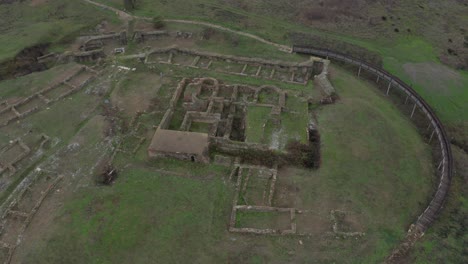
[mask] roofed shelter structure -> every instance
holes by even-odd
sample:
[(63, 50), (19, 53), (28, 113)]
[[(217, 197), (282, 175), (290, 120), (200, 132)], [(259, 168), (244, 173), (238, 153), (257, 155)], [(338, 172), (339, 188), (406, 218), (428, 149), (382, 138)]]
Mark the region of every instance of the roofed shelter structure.
[(173, 157), (178, 159), (187, 160), (194, 162), (209, 163), (209, 137), (207, 133), (202, 133), (182, 131), (168, 130), (158, 128), (154, 135), (151, 143), (148, 149), (148, 155), (151, 157)]

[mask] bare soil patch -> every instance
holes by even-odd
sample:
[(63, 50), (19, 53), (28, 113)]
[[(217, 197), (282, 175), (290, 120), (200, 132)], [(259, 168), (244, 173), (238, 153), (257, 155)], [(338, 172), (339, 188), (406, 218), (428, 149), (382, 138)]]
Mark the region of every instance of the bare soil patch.
[(242, 211), (238, 211), (236, 227), (239, 228), (249, 228), (264, 229), (283, 230), (287, 230), (291, 228), (290, 212), (262, 212)]
[(5, 221), (3, 227), (2, 233), (0, 236), (0, 241), (1, 241), (10, 245), (16, 245), (17, 239), (24, 221), (24, 219), (20, 217), (10, 216), (8, 216)]
[(297, 234), (311, 234), (322, 235), (328, 232), (332, 232), (332, 224), (328, 216), (319, 215), (315, 213), (311, 213), (307, 212), (307, 213), (296, 214), (296, 218)]
[(152, 99), (158, 97), (158, 92), (161, 86), (161, 78), (158, 74), (153, 74), (141, 75), (137, 74), (131, 77), (130, 83), (125, 85), (121, 85), (111, 96), (111, 100), (113, 104), (126, 113), (132, 116), (136, 113), (135, 112), (147, 110), (152, 104)]

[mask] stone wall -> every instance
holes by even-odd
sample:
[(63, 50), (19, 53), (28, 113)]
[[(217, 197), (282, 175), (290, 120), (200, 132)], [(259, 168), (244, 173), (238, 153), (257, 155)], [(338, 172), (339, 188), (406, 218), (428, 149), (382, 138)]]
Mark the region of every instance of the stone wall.
[(323, 60), (323, 66), (322, 71), (319, 75), (314, 78), (315, 82), (320, 89), (321, 89), (323, 96), (321, 100), (322, 103), (326, 103), (326, 102), (330, 103), (334, 101), (334, 100), (333, 96), (337, 93), (336, 92), (328, 77), (328, 69), (330, 62), (329, 60), (326, 60), (320, 59)]
[[(309, 60), (299, 63), (273, 60), (269, 60), (258, 58), (254, 58), (226, 55), (208, 52), (203, 52), (195, 50), (179, 48), (176, 46), (172, 46), (165, 48), (153, 49), (144, 54), (137, 55), (138, 57), (145, 58), (145, 63), (160, 63), (204, 69), (211, 69), (213, 62), (219, 61), (236, 65), (243, 64), (244, 66), (242, 70), (236, 71), (224, 69), (214, 69), (215, 71), (244, 76), (248, 75), (246, 72), (247, 67), (252, 67), (256, 69), (254, 73), (249, 75), (258, 78), (273, 79), (288, 83), (301, 84), (306, 85), (316, 69), (313, 63), (320, 63), (320, 61)], [(174, 63), (173, 58), (175, 56), (185, 56), (194, 57), (193, 62), (184, 64), (180, 64)], [(158, 60), (153, 62), (150, 57), (154, 54), (169, 54), (169, 57), (167, 61)], [(202, 58), (210, 62), (206, 65), (197, 66), (198, 65)], [(136, 58), (134, 56), (127, 58)]]
[[(22, 100), (11, 105), (9, 104), (0, 111), (0, 119), (4, 119), (2, 117), (12, 113), (15, 115), (0, 123), (0, 127), (6, 126), (11, 123), (43, 109), (43, 106), (49, 105), (66, 97), (78, 91), (85, 86), (94, 79), (96, 72), (93, 70), (85, 66), (81, 66), (75, 70), (65, 78), (63, 80), (54, 83), (27, 97)], [(71, 87), (67, 91), (55, 98), (48, 98), (43, 95), (52, 90), (57, 89), (60, 85), (65, 85)], [(68, 82), (80, 74), (85, 71), (91, 74), (91, 76), (81, 83), (76, 86)], [(21, 107), (27, 107), (31, 101), (36, 100), (42, 101), (40, 106), (31, 106), (31, 108), (20, 113), (17, 109)]]

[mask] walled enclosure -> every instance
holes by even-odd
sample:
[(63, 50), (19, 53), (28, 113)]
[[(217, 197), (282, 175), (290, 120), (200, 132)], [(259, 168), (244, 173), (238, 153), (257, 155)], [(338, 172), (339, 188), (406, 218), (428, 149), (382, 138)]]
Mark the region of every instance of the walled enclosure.
[[(171, 105), (156, 132), (148, 152), (150, 156), (169, 156), (173, 155), (178, 158), (205, 162), (209, 161), (207, 150), (210, 142), (226, 142), (225, 146), (237, 145), (230, 139), (233, 118), (236, 108), (243, 109), (250, 104), (258, 104), (258, 93), (262, 90), (244, 86), (233, 86), (233, 92), (231, 98), (217, 96), (214, 92), (206, 99), (199, 98), (203, 88), (189, 96), (183, 96), (184, 100), (183, 107), (188, 110), (183, 119), (182, 125), (175, 130), (168, 129), (172, 119), (177, 102), (182, 96), (184, 90), (191, 80), (184, 79), (181, 83), (185, 82), (178, 93), (178, 88), (171, 101)], [(412, 101), (411, 118), (415, 117), (419, 110), (428, 120), (426, 131), (429, 143), (433, 143), (437, 138), (437, 147), (440, 152), (435, 160), (440, 178), (440, 182), (433, 199), (408, 232), (408, 237), (421, 237), (435, 219), (442, 207), (450, 185), (453, 163), (449, 140), (440, 121), (426, 102), (409, 86), (387, 72), (379, 68), (352, 57), (327, 50), (322, 50), (306, 47), (294, 47), (294, 52), (310, 54), (342, 61), (350, 63), (359, 67), (358, 76), (362, 75), (362, 70), (366, 70), (377, 78), (375, 82), (380, 83), (386, 82), (386, 94), (391, 96), (394, 88), (398, 88), (406, 94), (405, 105)], [(242, 64), (240, 71), (214, 69), (217, 71), (244, 76), (249, 75), (255, 77), (269, 79), (275, 79), (296, 84), (307, 84), (314, 71), (314, 64), (287, 64), (279, 62), (221, 55), (171, 47), (167, 49), (152, 50), (142, 55), (133, 56), (130, 58), (139, 58), (149, 64), (154, 63), (168, 63), (174, 65), (213, 70), (213, 62), (220, 61), (230, 64)], [(0, 117), (4, 114), (6, 122), (0, 125), (7, 125), (13, 121), (40, 109), (35, 107), (23, 113), (16, 109), (35, 99), (42, 101), (46, 105), (62, 98), (83, 87), (87, 81), (77, 86), (65, 80), (62, 84), (71, 88), (70, 92), (53, 99), (47, 98), (44, 94), (60, 85), (42, 91), (14, 105), (10, 105), (6, 102), (0, 102)], [(87, 42), (82, 51), (69, 55), (75, 60), (79, 62), (99, 59), (103, 55), (101, 43), (109, 39), (118, 40), (124, 45), (127, 39), (126, 35), (122, 33), (115, 33), (108, 36), (92, 38)], [(171, 146), (161, 146), (161, 141), (171, 137), (176, 139), (181, 137), (185, 140), (199, 142), (199, 146), (192, 150)], [(297, 210), (289, 208), (281, 209), (270, 207), (239, 205), (235, 203), (233, 206), (234, 218), (236, 210), (280, 211), (290, 212), (292, 221)], [(334, 91), (322, 72), (316, 79), (326, 95), (331, 96)], [(189, 132), (193, 122), (209, 123), (212, 127), (208, 133)], [(266, 231), (250, 230), (240, 230), (255, 233), (287, 234), (295, 230), (293, 223), (290, 230), (271, 230)], [(253, 94), (252, 101), (238, 102), (232, 101), (238, 99), (238, 95), (233, 95), (242, 90), (247, 94)], [(167, 33), (163, 32), (146, 33), (137, 32), (133, 37), (141, 40)], [(30, 215), (19, 213), (11, 208), (7, 211), (7, 215), (26, 218), (28, 223), (39, 204)], [(175, 56), (193, 56), (193, 61), (187, 65), (179, 64), (174, 61)], [(271, 105), (273, 113), (280, 113), (285, 104), (280, 95), (278, 105)], [(152, 54), (160, 54), (167, 55), (166, 60), (154, 61), (150, 60)], [(44, 199), (55, 183), (49, 187), (40, 201)], [(402, 253), (397, 250), (390, 258), (390, 260)], [(210, 80), (215, 88), (219, 83), (215, 80)], [(287, 78), (280, 76), (278, 72), (287, 73)], [(1, 245), (10, 250), (15, 247), (9, 245)], [(248, 73), (248, 68), (255, 68), (252, 74)], [(214, 113), (215, 109), (220, 109), (221, 113)], [(0, 173), (5, 166), (0, 164)], [(207, 111), (199, 111), (203, 107)], [(333, 230), (339, 232), (334, 225)], [(86, 68), (87, 72), (93, 70)], [(279, 89), (264, 87), (266, 89)], [(204, 65), (203, 60), (208, 61)], [(244, 146), (250, 146), (244, 142)], [(272, 195), (274, 189), (269, 192)], [(235, 227), (231, 224), (234, 232)], [(228, 113), (223, 117), (224, 112)]]
[[(278, 118), (286, 103), (286, 93), (279, 88), (272, 86), (265, 86), (255, 87), (244, 85), (226, 85), (213, 78), (200, 78), (192, 79), (184, 78), (178, 85), (170, 101), (169, 108), (166, 112), (155, 133), (148, 149), (148, 156), (153, 157), (169, 156), (185, 160), (197, 161), (206, 163), (210, 160), (208, 150), (210, 141), (227, 146), (232, 139), (233, 123), (236, 116), (243, 115), (241, 123), (245, 123), (246, 107), (250, 105), (271, 108), (271, 117)], [(277, 95), (277, 100), (276, 104), (259, 103), (259, 94), (267, 91)], [(184, 116), (180, 126), (170, 128), (175, 114), (181, 106), (179, 102), (182, 102)], [(189, 131), (194, 122), (209, 124), (209, 131), (202, 133)], [(245, 144), (246, 147), (255, 146), (251, 144)], [(245, 125), (241, 125), (241, 129), (245, 129)]]
[[(410, 114), (410, 118), (414, 120), (418, 110), (425, 121), (416, 124), (420, 131), (427, 140), (429, 144), (434, 144), (433, 140), (435, 135), (436, 142), (434, 146), (437, 153), (434, 153), (434, 164), (437, 169), (439, 180), (438, 186), (432, 200), (424, 211), (409, 229), (405, 242), (401, 243), (394, 251), (388, 259), (388, 263), (398, 261), (398, 258), (406, 253), (419, 238), (423, 236), (426, 231), (435, 220), (442, 209), (449, 190), (452, 176), (453, 162), (450, 141), (440, 120), (432, 109), (421, 96), (408, 85), (395, 76), (380, 68), (348, 55), (329, 50), (324, 50), (303, 46), (293, 46), (293, 52), (308, 54), (332, 59), (357, 66), (358, 70), (357, 75), (361, 76), (363, 70), (368, 72), (371, 76), (376, 77), (376, 84), (385, 82), (386, 88), (384, 93), (388, 96), (396, 95), (397, 91), (404, 93), (404, 105), (411, 103), (413, 104)], [(392, 93), (392, 88), (397, 88), (396, 92)]]

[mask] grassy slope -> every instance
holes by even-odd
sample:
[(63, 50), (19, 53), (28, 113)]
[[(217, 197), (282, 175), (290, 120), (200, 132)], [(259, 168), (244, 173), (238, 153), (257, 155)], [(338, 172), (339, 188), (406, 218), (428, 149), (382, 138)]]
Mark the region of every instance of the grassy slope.
[[(457, 72), (461, 75), (461, 82), (457, 83), (447, 83), (446, 86), (438, 89), (433, 89), (433, 87), (425, 87), (421, 84), (412, 82), (411, 78), (403, 70), (402, 65), (406, 63), (423, 63), (428, 62), (439, 63), (434, 50), (430, 44), (421, 39), (413, 38), (400, 38), (397, 45), (392, 48), (381, 47), (381, 52), (384, 56), (384, 68), (396, 75), (406, 82), (412, 84), (416, 90), (420, 93), (437, 112), (440, 118), (447, 123), (454, 124), (468, 121), (467, 113), (468, 109), (466, 102), (468, 99), (468, 89), (463, 89), (468, 87), (468, 72), (462, 71)], [(447, 93), (444, 93), (439, 90), (447, 90)]]
[[(437, 57), (438, 51), (425, 39), (413, 34), (402, 34), (391, 36), (384, 35), (369, 39), (362, 39), (347, 35), (338, 34), (333, 31), (326, 32), (292, 22), (287, 19), (278, 19), (274, 16), (260, 15), (227, 5), (220, 5), (218, 0), (198, 0), (182, 4), (181, 0), (171, 2), (142, 0), (134, 14), (151, 17), (157, 15), (162, 15), (167, 18), (184, 19), (190, 19), (211, 22), (232, 28), (253, 33), (276, 42), (288, 44), (289, 40), (285, 37), (287, 33), (293, 31), (311, 33), (351, 43), (379, 53), (384, 58), (384, 67), (404, 80), (410, 82), (410, 78), (403, 72), (402, 65), (409, 62), (434, 62), (440, 64)], [(434, 107), (445, 122), (456, 125), (467, 121), (466, 110), (466, 102), (468, 98), (468, 91), (462, 87), (468, 87), (468, 76), (466, 72), (458, 71), (463, 77), (463, 82), (448, 85), (451, 92), (447, 95), (443, 96), (417, 83), (413, 83), (415, 89)], [(120, 0), (99, 0), (99, 2), (111, 5), (117, 8), (123, 8)], [(404, 15), (411, 16), (405, 10)], [(383, 10), (373, 10), (378, 13)], [(418, 21), (410, 21), (414, 24)], [(280, 13), (282, 11), (271, 11)]]
[[(339, 37), (339, 38), (368, 48), (379, 52), (384, 56), (385, 62), (385, 67), (405, 79), (408, 80), (402, 70), (402, 64), (408, 61), (418, 62), (433, 61), (438, 62), (432, 47), (425, 40), (413, 38), (401, 38), (389, 42), (375, 41), (369, 42), (346, 37)], [(428, 99), (431, 104), (435, 106), (439, 114), (443, 117), (445, 122), (453, 122), (458, 123), (460, 119), (466, 122), (466, 112), (464, 108), (458, 109), (452, 107), (452, 101), (461, 102), (463, 107), (467, 99), (466, 89), (462, 89), (468, 86), (467, 75), (463, 72), (464, 82), (452, 88), (456, 93), (446, 97), (441, 97), (436, 94), (428, 95), (424, 87), (415, 84), (415, 88)], [(0, 57), (11, 57), (18, 51), (15, 47), (29, 46), (29, 42), (34, 43), (41, 42), (41, 36), (35, 32), (50, 33), (55, 30), (59, 29), (60, 34), (67, 35), (69, 28), (67, 27), (61, 31), (62, 27), (52, 28), (52, 23), (44, 22), (37, 25), (17, 24), (23, 33), (19, 34), (9, 31), (6, 36), (12, 36), (12, 38), (2, 38), (0, 41), (4, 41), (3, 49), (0, 53)], [(264, 25), (270, 24), (275, 29), (270, 30), (258, 25), (253, 24), (249, 30), (253, 32), (258, 32), (262, 35), (268, 37), (271, 33), (272, 39), (276, 39), (282, 42), (283, 32), (288, 29), (292, 29), (297, 30), (299, 27), (282, 24), (280, 20), (275, 20), (275, 23), (267, 23), (264, 19), (257, 19)], [(432, 243), (441, 243), (436, 235), (432, 234)], [(80, 7), (80, 10), (86, 9), (87, 13), (94, 14), (94, 11), (86, 7)], [(467, 199), (457, 195), (456, 200), (461, 203)], [(26, 19), (30, 17), (35, 18), (38, 13), (26, 16)], [(18, 44), (17, 39), (22, 39), (20, 46)], [(79, 1), (72, 1), (78, 5), (81, 5)], [(463, 192), (463, 181), (460, 188)], [(154, 12), (146, 12), (151, 16)], [(56, 3), (60, 1), (48, 1), (54, 3)], [(59, 36), (55, 36), (54, 39), (59, 39)], [(232, 26), (235, 28), (241, 28), (237, 26)], [(15, 11), (7, 10), (11, 13)], [(206, 20), (206, 17), (200, 18)], [(228, 22), (222, 22), (224, 25)], [(29, 21), (25, 19), (21, 21)], [(7, 17), (2, 15), (2, 18)]]
[[(220, 176), (210, 182), (168, 176), (146, 169), (130, 169), (120, 175), (121, 179), (113, 188), (101, 189), (82, 189), (73, 201), (68, 204), (58, 222), (61, 226), (46, 247), (37, 247), (30, 259), (37, 263), (148, 263), (157, 260), (158, 263), (179, 263), (203, 257), (215, 248), (215, 239), (225, 231), (225, 220), (223, 216), (230, 202), (229, 193)], [(76, 258), (79, 251), (80, 259)]]
[(79, 31), (94, 25), (105, 19), (111, 22), (118, 23), (115, 15), (108, 11), (102, 11), (81, 1), (67, 0), (49, 0), (46, 4), (42, 4), (32, 7), (29, 1), (16, 1), (12, 4), (2, 4), (0, 10), (0, 31), (2, 36), (0, 39), (0, 62), (9, 59), (13, 57), (24, 48), (33, 46), (37, 44), (50, 43), (57, 44), (56, 49), (60, 49), (59, 45), (64, 41), (70, 41)]
[[(119, 179), (112, 188), (96, 188), (92, 186), (79, 189), (55, 220), (55, 224), (48, 238), (37, 242), (27, 256), (28, 262), (41, 263), (142, 263), (157, 260), (161, 263), (183, 263), (189, 260), (193, 263), (248, 263), (256, 261), (275, 263), (298, 263), (319, 260), (342, 263), (351, 259), (357, 263), (373, 263), (382, 259), (404, 234), (408, 224), (413, 221), (420, 209), (420, 203), (425, 201), (429, 187), (431, 171), (425, 166), (430, 159), (427, 149), (422, 143), (409, 121), (401, 116), (397, 109), (364, 82), (355, 80), (353, 76), (340, 70), (334, 81), (344, 101), (319, 109), (319, 121), (323, 142), (323, 168), (311, 176), (309, 170), (293, 176), (304, 191), (301, 195), (305, 207), (314, 205), (327, 214), (334, 206), (322, 208), (331, 202), (339, 207), (345, 203), (349, 210), (365, 215), (367, 237), (363, 241), (328, 239), (320, 237), (302, 238), (306, 246), (298, 248), (297, 237), (241, 236), (228, 234), (226, 225), (228, 221), (232, 195), (232, 188), (224, 184), (223, 177), (230, 173), (226, 168), (166, 159), (149, 162), (144, 161), (145, 153), (131, 159), (123, 153), (116, 157), (116, 165), (132, 164), (119, 174)], [(190, 173), (189, 179), (166, 174), (154, 169), (170, 171), (181, 174)], [(369, 120), (373, 120), (372, 129), (369, 133)], [(410, 148), (401, 154), (402, 148)], [(354, 143), (349, 145), (350, 136)], [(296, 251), (293, 255), (286, 253)]]
[[(65, 99), (54, 103), (48, 106), (42, 105), (42, 110), (8, 126), (0, 128), (0, 145), (4, 145), (11, 140), (21, 137), (24, 140), (33, 137), (36, 141), (29, 142), (30, 146), (37, 146), (37, 141), (41, 134), (43, 133), (51, 138), (53, 147), (49, 152), (51, 153), (67, 143), (87, 121), (91, 117), (98, 104), (98, 100), (93, 96), (87, 94), (82, 90)], [(67, 64), (44, 71), (15, 79), (5, 81), (0, 83), (0, 88), (4, 88), (0, 94), (6, 98), (16, 95), (21, 96), (28, 95), (29, 91), (42, 89), (46, 87), (48, 83), (56, 77), (56, 74), (60, 74), (77, 65), (73, 64)], [(20, 172), (14, 175), (15, 184), (10, 185), (8, 190), (0, 194), (0, 200), (5, 199), (15, 185), (26, 176), (29, 168), (21, 168)], [(29, 165), (33, 164), (24, 163)]]
[[(175, 23), (167, 23), (164, 29), (170, 31), (176, 31), (191, 32), (196, 36), (191, 39), (174, 40), (173, 38), (165, 38), (150, 42), (145, 42), (138, 45), (133, 44), (127, 48), (127, 52), (141, 52), (141, 49), (147, 46), (158, 47), (164, 47), (171, 46), (175, 44), (185, 48), (192, 48), (197, 50), (224, 54), (248, 57), (259, 57), (272, 60), (302, 61), (304, 58), (299, 55), (283, 52), (279, 52), (276, 47), (266, 45), (256, 40), (243, 36), (241, 36), (215, 29), (209, 33), (204, 32), (207, 27), (198, 25)], [(137, 20), (135, 24), (135, 28), (140, 28), (145, 26), (151, 28), (151, 25), (141, 20)], [(201, 35), (209, 35), (208, 39), (201, 39)]]
[(468, 255), (466, 250), (466, 246), (468, 242), (467, 228), (468, 224), (468, 198), (466, 194), (466, 185), (468, 181), (468, 154), (457, 148), (452, 148), (457, 169), (451, 188), (451, 194), (443, 211), (438, 220), (431, 229), (428, 230), (423, 239), (416, 247), (414, 251), (409, 257), (409, 261), (420, 264), (433, 263), (468, 263)]
[(33, 73), (29, 75), (19, 78), (4, 81), (0, 82), (0, 101), (11, 98), (18, 97), (27, 97), (36, 92), (46, 87), (55, 80), (57, 79), (56, 75), (60, 75), (62, 74), (76, 65), (77, 64), (72, 63), (59, 67), (55, 67), (45, 71), (41, 72)]
[[(403, 20), (408, 20), (408, 28), (417, 28), (424, 32), (430, 31), (429, 40), (412, 34), (401, 34), (390, 36), (384, 34), (365, 40), (349, 36), (333, 34), (332, 30), (327, 33), (321, 32), (311, 28), (290, 24), (281, 19), (276, 19), (273, 23), (270, 18), (249, 13), (233, 8), (227, 8), (216, 5), (216, 1), (208, 0), (191, 1), (189, 8), (180, 8), (174, 0), (175, 5), (165, 4), (161, 7), (161, 2), (148, 4), (148, 0), (143, 2), (141, 10), (137, 10), (136, 14), (151, 16), (156, 14), (163, 15), (168, 18), (184, 18), (201, 20), (218, 23), (234, 28), (258, 34), (268, 39), (283, 43), (288, 42), (284, 37), (288, 31), (300, 31), (325, 36), (357, 45), (379, 53), (383, 57), (385, 69), (411, 84), (428, 102), (436, 111), (451, 133), (461, 141), (468, 139), (468, 103), (468, 73), (464, 71), (457, 71), (461, 76), (461, 82), (455, 83), (448, 83), (443, 89), (449, 92), (439, 93), (436, 89), (426, 87), (421, 83), (413, 82), (408, 74), (404, 72), (403, 65), (408, 62), (417, 63), (432, 62), (442, 66), (437, 56), (438, 52), (431, 43), (443, 43), (447, 41), (441, 37), (438, 31), (432, 32), (427, 23), (429, 18), (434, 26), (442, 25), (440, 13), (447, 13), (444, 8), (436, 10), (437, 17), (427, 18), (423, 21), (418, 20), (424, 16), (414, 15), (411, 8), (397, 10), (403, 16)], [(434, 254), (433, 248), (438, 248), (437, 254), (442, 258), (449, 256), (456, 256), (461, 253), (455, 249), (463, 246), (464, 240), (460, 239), (445, 241), (452, 236), (447, 236), (445, 230), (429, 231), (431, 235), (425, 238), (429, 246), (420, 247), (418, 258), (428, 261), (426, 257)], [(457, 220), (449, 219), (450, 212), (454, 211), (460, 214), (467, 211), (465, 202), (468, 198), (466, 190), (466, 180), (459, 177), (466, 177), (468, 173), (464, 170), (459, 168), (456, 177), (449, 205), (450, 211), (445, 211), (443, 217), (447, 223), (437, 223), (435, 229), (439, 229), (441, 225), (458, 226)], [(385, 9), (382, 7), (373, 11), (375, 16), (387, 15)], [(119, 8), (119, 1), (115, 0), (99, 0)], [(456, 233), (465, 229), (458, 227), (451, 232)], [(224, 13), (224, 16), (216, 17), (216, 13)], [(466, 157), (460, 166), (466, 166)], [(426, 11), (415, 8), (416, 13)], [(210, 12), (204, 11), (205, 7), (213, 10)], [(455, 23), (447, 23), (448, 28)], [(444, 15), (450, 17), (452, 13)], [(177, 7), (177, 12), (173, 9)], [(420, 3), (424, 5), (429, 3)]]
[(368, 217), (366, 226), (371, 249), (367, 257), (356, 255), (352, 261), (356, 263), (376, 263), (381, 261), (404, 235), (409, 223), (415, 219), (426, 203), (427, 197), (431, 192), (432, 170), (430, 166), (431, 160), (429, 149), (422, 141), (408, 119), (402, 118), (397, 108), (390, 104), (366, 82), (357, 80), (350, 74), (339, 68), (333, 82), (342, 99), (337, 104), (323, 107), (318, 112), (318, 120), (322, 143), (322, 168), (316, 172), (322, 187), (317, 190), (316, 186), (309, 186), (304, 182), (301, 188), (315, 190), (305, 195), (304, 200), (318, 200), (322, 197), (328, 197)]

